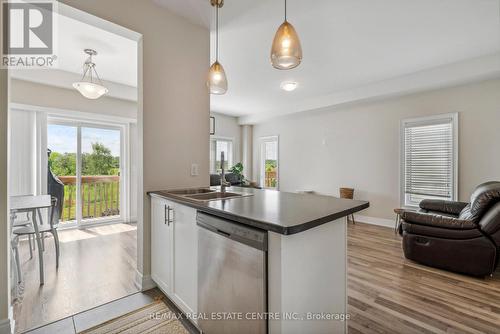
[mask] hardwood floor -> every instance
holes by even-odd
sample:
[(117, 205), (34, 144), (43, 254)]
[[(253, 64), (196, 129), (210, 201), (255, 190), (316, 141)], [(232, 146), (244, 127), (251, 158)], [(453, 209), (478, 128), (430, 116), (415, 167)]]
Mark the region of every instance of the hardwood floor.
[[(348, 323), (349, 333), (393, 333), (397, 334), (428, 333), (500, 333), (500, 271), (485, 279), (472, 278), (419, 265), (404, 258), (401, 248), (401, 238), (395, 235), (392, 229), (371, 225), (357, 223), (348, 227), (348, 311), (351, 317)], [(133, 285), (135, 270), (135, 252), (136, 238), (135, 231), (115, 232), (115, 226), (81, 231), (62, 232), (62, 256), (61, 267), (57, 276), (51, 268), (55, 266), (49, 239), (47, 243), (47, 283), (42, 289), (38, 288), (36, 260), (28, 261), (27, 247), (23, 247), (24, 271), (28, 270), (26, 290), (22, 302), (14, 307), (17, 329), (26, 329), (35, 324), (47, 323), (110, 301), (136, 291)]]
[(479, 279), (456, 274), (419, 265), (404, 258), (401, 247), (401, 238), (395, 235), (393, 229), (357, 223), (348, 227), (348, 310), (352, 319), (348, 322), (349, 333), (500, 333), (500, 269), (491, 277)]
[(20, 332), (70, 316), (77, 313), (128, 295), (138, 291), (134, 284), (135, 278), (137, 233), (135, 225), (121, 224), (116, 224), (78, 230), (68, 230), (59, 232), (61, 252), (59, 271), (55, 267), (55, 252), (53, 239), (49, 238), (45, 240), (46, 248), (44, 255), (45, 265), (45, 285), (39, 285), (37, 252), (34, 252), (33, 259), (29, 260), (29, 247), (27, 241), (22, 241), (19, 246), (23, 276), (20, 298), (14, 303), (14, 318), (16, 322), (16, 332)]

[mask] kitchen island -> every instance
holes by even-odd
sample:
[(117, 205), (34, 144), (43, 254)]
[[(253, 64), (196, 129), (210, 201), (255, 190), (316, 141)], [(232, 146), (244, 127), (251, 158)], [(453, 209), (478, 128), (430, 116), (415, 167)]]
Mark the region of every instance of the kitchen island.
[[(188, 191), (158, 191), (148, 193), (152, 198), (152, 278), (158, 285), (191, 319), (195, 324), (199, 324), (204, 315), (199, 313), (198, 283), (204, 280), (199, 276), (198, 264), (200, 255), (198, 250), (200, 227), (195, 222), (201, 213), (229, 221), (265, 234), (266, 238), (265, 269), (266, 274), (265, 299), (268, 320), (266, 324), (269, 333), (346, 333), (347, 282), (346, 217), (369, 206), (369, 202), (348, 200), (327, 196), (289, 193), (269, 190), (231, 187), (226, 190), (238, 196), (232, 198), (209, 200), (207, 195), (190, 195)], [(249, 319), (243, 319), (240, 328), (244, 328)]]

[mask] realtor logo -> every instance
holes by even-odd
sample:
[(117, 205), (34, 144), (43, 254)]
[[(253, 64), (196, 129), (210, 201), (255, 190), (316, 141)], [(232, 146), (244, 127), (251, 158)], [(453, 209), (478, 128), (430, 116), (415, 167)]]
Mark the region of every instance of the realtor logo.
[(54, 10), (55, 2), (50, 0), (40, 1), (42, 0), (23, 1), (3, 0), (2, 5), (3, 19), (3, 40), (2, 67), (15, 68), (54, 67), (54, 62), (57, 58), (54, 54)]

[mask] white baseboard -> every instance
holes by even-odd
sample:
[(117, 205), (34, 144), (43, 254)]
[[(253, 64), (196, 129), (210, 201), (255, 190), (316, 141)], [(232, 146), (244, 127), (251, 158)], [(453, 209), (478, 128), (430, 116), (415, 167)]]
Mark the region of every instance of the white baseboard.
[(364, 223), (369, 224), (380, 226), (387, 227), (394, 229), (395, 225), (395, 218), (394, 220), (381, 218), (371, 217), (359, 215), (354, 215), (354, 218), (356, 222)]
[(13, 309), (11, 305), (9, 308), (9, 318), (7, 319), (0, 320), (0, 334), (10, 334), (14, 333), (15, 327), (15, 322), (13, 318)]
[(11, 327), (11, 320), (9, 319), (3, 319), (5, 320), (0, 320), (0, 334), (9, 334), (13, 333), (13, 331)]
[(136, 269), (136, 274), (135, 283), (136, 287), (142, 291), (146, 291), (154, 288), (158, 285), (154, 282), (150, 275), (143, 275), (137, 270)]

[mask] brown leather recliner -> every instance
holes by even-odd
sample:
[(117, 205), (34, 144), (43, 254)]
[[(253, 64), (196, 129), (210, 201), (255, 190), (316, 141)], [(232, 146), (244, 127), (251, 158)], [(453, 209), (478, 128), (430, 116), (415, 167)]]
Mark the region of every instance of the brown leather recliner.
[(485, 276), (493, 273), (498, 263), (498, 257), (500, 253), (500, 182), (495, 181), (482, 184), (477, 187), (473, 193), (469, 203), (435, 200), (425, 200), (421, 202), (419, 211), (404, 211), (401, 216), (402, 222), (400, 233), (403, 237), (403, 250), (406, 258), (430, 266), (474, 276)]

